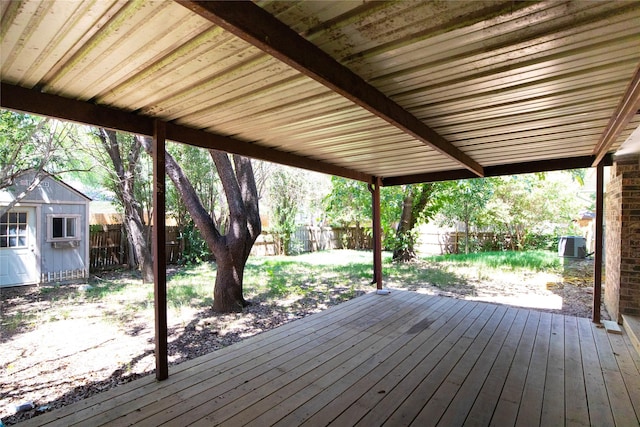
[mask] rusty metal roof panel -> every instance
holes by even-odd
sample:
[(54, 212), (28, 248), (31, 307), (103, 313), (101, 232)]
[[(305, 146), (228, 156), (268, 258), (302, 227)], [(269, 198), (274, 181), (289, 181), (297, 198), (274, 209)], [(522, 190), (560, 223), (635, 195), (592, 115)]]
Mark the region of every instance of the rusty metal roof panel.
[[(261, 1), (257, 4), (337, 60), (484, 166), (592, 154), (640, 62), (640, 2), (598, 2), (586, 1), (525, 3), (508, 1), (431, 2), (406, 0), (401, 2), (317, 1)], [(109, 0), (77, 2), (28, 0), (21, 2), (2, 2), (2, 26), (0, 34), (3, 82), (162, 119), (379, 176), (396, 176), (459, 169), (460, 164), (320, 83), (175, 2), (140, 0)], [(615, 150), (637, 125), (634, 119), (610, 148)]]
[[(422, 3), (403, 2), (391, 12), (386, 8), (364, 7), (358, 20), (350, 16), (342, 23), (335, 18), (331, 25), (318, 25), (309, 31), (317, 44), (363, 76), (456, 145), (461, 146), (477, 146), (475, 140), (515, 141), (512, 149), (514, 162), (542, 146), (550, 157), (561, 153), (547, 143), (547, 133), (596, 125), (588, 140), (583, 140), (581, 149), (574, 147), (576, 153), (589, 154), (603, 130), (638, 62), (640, 49), (640, 7), (632, 3), (556, 2), (516, 5), (497, 2), (476, 3), (472, 11), (459, 10), (453, 2), (438, 7)], [(499, 147), (487, 147), (486, 152), (468, 151), (488, 165), (504, 161), (503, 144)], [(496, 14), (491, 19), (478, 19), (478, 9)], [(458, 19), (463, 16), (478, 22), (463, 26)], [(345, 40), (361, 40), (367, 34), (368, 42), (347, 44)], [(517, 140), (528, 137), (528, 144), (518, 145)], [(518, 7), (511, 13), (504, 13), (504, 7)]]

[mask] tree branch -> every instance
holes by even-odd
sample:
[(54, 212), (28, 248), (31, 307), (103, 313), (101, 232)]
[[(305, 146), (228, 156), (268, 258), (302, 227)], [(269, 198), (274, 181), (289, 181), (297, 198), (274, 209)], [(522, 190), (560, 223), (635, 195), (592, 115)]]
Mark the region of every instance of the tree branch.
[[(165, 153), (165, 165), (167, 174), (170, 178), (178, 190), (187, 209), (208, 245), (216, 255), (223, 252), (227, 244), (225, 237), (220, 234), (211, 217), (201, 203), (193, 186), (176, 161), (166, 150)], [(150, 137), (137, 136), (145, 150), (149, 155), (153, 155), (152, 141)]]
[(235, 166), (237, 181), (239, 184), (243, 203), (247, 218), (247, 224), (249, 232), (249, 237), (253, 242), (261, 232), (261, 224), (259, 212), (258, 193), (255, 181), (251, 160), (246, 157), (234, 154), (233, 158)]
[(232, 239), (227, 239), (227, 244), (236, 243), (241, 242), (244, 246), (244, 237), (247, 226), (247, 214), (245, 210), (241, 191), (229, 157), (227, 153), (216, 150), (209, 150), (211, 156), (215, 164), (223, 186), (230, 214), (230, 226), (226, 233)]

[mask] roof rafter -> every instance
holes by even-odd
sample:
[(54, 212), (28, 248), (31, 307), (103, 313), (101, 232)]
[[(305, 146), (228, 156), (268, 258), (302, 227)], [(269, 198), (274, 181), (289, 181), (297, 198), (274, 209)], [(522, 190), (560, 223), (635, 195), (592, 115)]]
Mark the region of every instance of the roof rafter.
[[(492, 166), (485, 167), (485, 177), (490, 177), (542, 172), (583, 168), (591, 167), (594, 162), (595, 156), (579, 156), (567, 158), (535, 161)], [(390, 186), (428, 182), (432, 182), (476, 178), (471, 172), (465, 169), (445, 171), (394, 177), (384, 178), (382, 184), (385, 186)], [(605, 154), (601, 160), (604, 166), (611, 166), (613, 162), (613, 158), (612, 154)]]
[[(32, 89), (27, 89), (2, 82), (0, 89), (0, 107), (75, 122), (127, 132), (150, 136), (154, 135), (154, 122), (158, 119), (108, 107), (48, 94)], [(213, 133), (186, 127), (174, 123), (166, 122), (166, 136), (168, 140), (210, 149), (216, 149), (253, 158), (344, 177), (365, 182), (372, 182), (373, 176), (310, 158)]]
[(593, 152), (596, 157), (592, 166), (597, 166), (624, 129), (629, 123), (640, 108), (640, 63), (635, 71), (635, 73), (607, 126)]
[(450, 158), (478, 176), (484, 176), (483, 167), (413, 115), (367, 82), (263, 9), (251, 2), (207, 1), (175, 0), (179, 3), (202, 16), (206, 19), (230, 32), (324, 85)]

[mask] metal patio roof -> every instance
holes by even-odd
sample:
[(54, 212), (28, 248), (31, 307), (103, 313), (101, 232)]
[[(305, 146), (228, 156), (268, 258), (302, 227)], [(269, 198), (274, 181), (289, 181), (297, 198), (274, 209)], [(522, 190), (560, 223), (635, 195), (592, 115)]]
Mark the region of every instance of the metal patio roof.
[(379, 177), (388, 184), (594, 165), (608, 153), (615, 152), (640, 122), (640, 1), (595, 2), (432, 1), (366, 2), (358, 1), (214, 2), (125, 0), (66, 1), (2, 1), (0, 40), (2, 90), (0, 100), (2, 107), (149, 135), (157, 118), (167, 123), (167, 138), (366, 181)]

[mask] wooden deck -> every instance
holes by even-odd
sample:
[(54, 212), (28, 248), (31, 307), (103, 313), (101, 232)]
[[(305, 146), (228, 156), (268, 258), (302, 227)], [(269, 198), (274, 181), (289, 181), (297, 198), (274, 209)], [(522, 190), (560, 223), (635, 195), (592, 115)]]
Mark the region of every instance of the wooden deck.
[(139, 425), (148, 426), (277, 425), (281, 426), (352, 425), (481, 426), (544, 425), (639, 426), (640, 414), (640, 357), (632, 348), (627, 336), (609, 334), (592, 324), (590, 320), (396, 290), (390, 296), (367, 295), (170, 369), (170, 379), (159, 383), (152, 378), (142, 379), (26, 422), (21, 425)]

